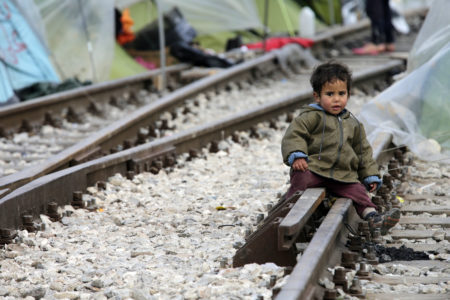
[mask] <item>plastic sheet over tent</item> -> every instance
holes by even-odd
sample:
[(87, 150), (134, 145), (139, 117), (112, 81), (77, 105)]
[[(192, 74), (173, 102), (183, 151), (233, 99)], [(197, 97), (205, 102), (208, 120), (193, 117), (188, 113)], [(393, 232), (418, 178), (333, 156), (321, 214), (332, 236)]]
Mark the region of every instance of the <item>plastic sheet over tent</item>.
[[(247, 29), (263, 29), (262, 19), (257, 6), (259, 1), (251, 0), (211, 0), (193, 1), (171, 0), (167, 2), (163, 0), (158, 1), (164, 9), (160, 9), (165, 13), (176, 5), (188, 23), (194, 28), (197, 33), (195, 41), (199, 43), (203, 49), (212, 49), (217, 52), (221, 52), (225, 50), (228, 39), (235, 38), (238, 33), (247, 42), (253, 42), (261, 39), (253, 33), (248, 32)], [(120, 11), (128, 7), (135, 23), (132, 29), (136, 32), (158, 18), (156, 5), (153, 1), (141, 0), (116, 0), (116, 6)]]
[[(98, 0), (94, 1), (86, 0), (34, 0), (41, 15), (48, 41), (48, 45), (52, 52), (55, 65), (60, 75), (64, 79), (76, 77), (81, 80), (103, 81), (109, 78), (111, 65), (114, 58), (115, 49), (114, 20), (114, 7), (124, 8), (135, 3), (144, 1), (124, 0), (111, 1), (107, 0)], [(219, 31), (261, 27), (254, 1), (250, 0), (159, 0), (164, 12), (174, 6), (178, 6), (191, 25), (199, 32), (213, 33)]]
[(448, 13), (450, 10), (450, 1), (446, 0), (435, 0), (427, 15), (427, 17), (418, 35), (410, 52), (408, 62), (408, 72), (410, 72), (417, 68), (430, 59), (444, 46), (450, 41), (450, 20)]
[(450, 124), (449, 120), (450, 112), (450, 87), (449, 83), (450, 73), (450, 20), (446, 15), (450, 8), (450, 1), (440, 0), (434, 2), (415, 44), (415, 51), (411, 52), (410, 63), (411, 69), (407, 76), (393, 85), (363, 107), (360, 118), (370, 133), (367, 138), (372, 142), (379, 132), (389, 133), (393, 135), (393, 142), (397, 145), (405, 145), (423, 160), (440, 160), (446, 157), (450, 160)]
[[(253, 0), (158, 0), (164, 13), (169, 11), (176, 6), (181, 11), (183, 15), (199, 34), (209, 34), (223, 31), (238, 30), (242, 30), (250, 28), (262, 28), (262, 24), (259, 17), (257, 8)], [(116, 0), (116, 5), (122, 8), (140, 1), (120, 0)]]
[(63, 79), (73, 78), (76, 77), (81, 80), (102, 81), (108, 79), (109, 75), (111, 62), (114, 56), (115, 37), (114, 32), (115, 28), (114, 23), (114, 1), (106, 0), (98, 0), (94, 1), (86, 0), (73, 0), (69, 1), (53, 0), (35, 0), (45, 28), (49, 48), (52, 52), (55, 65)]
[(215, 1), (211, 0), (207, 1), (203, 0), (162, 0), (161, 5), (164, 12), (169, 11), (172, 7), (177, 6), (192, 26), (201, 34), (205, 34), (231, 30), (239, 30), (251, 28), (261, 28), (262, 25), (259, 19), (258, 12), (253, 0), (225, 0)]

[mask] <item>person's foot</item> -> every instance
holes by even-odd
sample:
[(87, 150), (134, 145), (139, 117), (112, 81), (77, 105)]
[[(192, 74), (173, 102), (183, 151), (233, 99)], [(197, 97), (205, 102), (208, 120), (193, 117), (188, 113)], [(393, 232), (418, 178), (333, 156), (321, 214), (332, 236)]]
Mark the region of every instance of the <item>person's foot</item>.
[(352, 49), (352, 52), (357, 55), (377, 55), (380, 53), (385, 51), (385, 46), (384, 44), (376, 45), (372, 43), (369, 43), (360, 48), (356, 48)]
[(395, 51), (395, 45), (392, 43), (388, 44), (385, 44), (385, 50), (383, 50), (387, 52), (391, 52)]
[(376, 212), (372, 212), (367, 215), (364, 219), (369, 222), (369, 227), (372, 231), (377, 228), (379, 228), (381, 233), (381, 235), (386, 235), (389, 229), (393, 227), (399, 222), (401, 213), (399, 209), (398, 208), (394, 208), (382, 214), (380, 214)]

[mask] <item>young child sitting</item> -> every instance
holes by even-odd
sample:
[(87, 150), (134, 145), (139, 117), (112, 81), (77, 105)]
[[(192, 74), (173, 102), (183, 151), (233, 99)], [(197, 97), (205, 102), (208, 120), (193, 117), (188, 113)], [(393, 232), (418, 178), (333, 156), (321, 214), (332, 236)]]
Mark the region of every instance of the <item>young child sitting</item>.
[(313, 95), (316, 103), (302, 107), (300, 113), (292, 122), (288, 128), (282, 140), (282, 154), (285, 164), (291, 167), (290, 184), (286, 197), (292, 196), (296, 191), (314, 187), (325, 187), (331, 193), (338, 196), (351, 199), (359, 216), (363, 219), (368, 221), (372, 229), (380, 228), (383, 235), (400, 220), (400, 210), (395, 208), (383, 214), (379, 214), (376, 210), (376, 205), (372, 203), (366, 189), (372, 192), (376, 191), (382, 184), (376, 163), (372, 157), (372, 148), (367, 140), (363, 125), (345, 108), (349, 98), (352, 82), (351, 73), (345, 65), (335, 62), (327, 62), (315, 68), (310, 80), (313, 90)]

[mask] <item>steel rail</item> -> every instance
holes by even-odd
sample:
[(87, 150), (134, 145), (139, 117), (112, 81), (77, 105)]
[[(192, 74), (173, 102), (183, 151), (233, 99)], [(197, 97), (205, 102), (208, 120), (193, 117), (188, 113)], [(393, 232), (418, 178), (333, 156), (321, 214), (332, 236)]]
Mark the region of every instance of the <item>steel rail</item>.
[[(74, 105), (73, 109), (78, 110), (82, 107), (88, 107), (90, 102), (97, 103), (105, 102), (110, 100), (111, 96), (120, 91), (126, 90), (130, 92), (137, 92), (142, 89), (148, 89), (161, 74), (161, 70), (158, 69), (125, 78), (94, 84), (93, 85), (76, 88), (72, 90), (57, 93), (0, 108), (0, 127), (5, 131), (16, 131), (21, 125), (23, 120), (25, 119), (32, 124), (42, 124), (46, 113), (58, 114), (65, 108), (72, 104)], [(172, 65), (166, 69), (168, 76), (175, 76), (184, 70), (188, 69), (191, 65), (185, 64)]]
[[(237, 131), (246, 130), (255, 124), (266, 121), (285, 113), (293, 111), (303, 104), (309, 103), (312, 99), (312, 90), (309, 89), (263, 105), (259, 107), (241, 112), (227, 118), (181, 132), (132, 148), (43, 176), (32, 179), (28, 177), (29, 183), (24, 182), (23, 186), (15, 188), (7, 195), (0, 199), (0, 228), (16, 228), (21, 225), (21, 215), (26, 212), (35, 216), (46, 212), (46, 208), (49, 202), (56, 202), (60, 205), (70, 204), (73, 191), (82, 190), (117, 173), (126, 175), (128, 171), (138, 171), (147, 169), (148, 165), (158, 159), (163, 159), (178, 154), (185, 153), (193, 149), (199, 149), (212, 141), (219, 141)], [(393, 68), (397, 68), (404, 63), (395, 59), (382, 66), (378, 66), (372, 69), (360, 72), (354, 74), (355, 86), (363, 80), (383, 76)]]
[[(275, 65), (284, 53), (275, 51), (254, 60), (242, 64), (184, 87), (153, 103), (142, 107), (133, 113), (127, 118), (117, 121), (89, 138), (66, 149), (54, 156), (44, 161), (42, 165), (31, 167), (10, 175), (0, 178), (0, 198), (16, 188), (38, 177), (105, 154), (110, 152), (113, 147), (119, 145), (128, 137), (136, 134), (139, 129), (151, 123), (159, 117), (160, 113), (181, 104), (187, 98), (197, 93), (211, 89), (217, 88), (227, 80), (237, 80), (238, 75), (245, 77), (244, 73), (249, 69), (253, 69), (255, 73), (264, 69), (264, 64), (269, 65), (269, 69), (273, 69)], [(112, 82), (108, 82), (85, 88), (61, 93), (0, 109), (0, 115), (3, 124), (12, 122), (15, 118), (15, 127), (19, 126), (25, 111), (32, 111), (31, 115), (27, 115), (27, 120), (37, 120), (42, 121), (43, 115), (49, 111), (49, 107), (60, 110), (64, 108), (64, 103), (76, 98), (79, 103), (91, 101), (85, 96), (89, 94), (96, 95), (96, 99), (108, 98), (116, 91), (126, 86), (145, 87), (149, 79), (158, 75), (159, 70)], [(321, 47), (331, 39), (335, 41), (343, 39), (353, 31), (367, 29), (367, 21), (363, 20), (357, 24), (350, 26), (335, 28), (331, 32), (320, 35), (314, 39), (314, 46)], [(174, 72), (188, 67), (181, 65), (168, 68)], [(416, 15), (416, 11), (409, 15)]]
[(315, 288), (314, 287), (321, 275), (321, 271), (327, 264), (332, 251), (336, 250), (335, 243), (344, 226), (343, 224), (347, 219), (352, 203), (350, 199), (340, 198), (335, 202), (319, 227), (310, 243), (291, 273), (287, 282), (275, 299), (279, 300), (296, 299), (314, 299)]
[(121, 143), (130, 136), (135, 136), (140, 128), (150, 125), (165, 111), (169, 111), (175, 107), (180, 105), (187, 99), (197, 94), (208, 90), (217, 88), (232, 80), (237, 80), (240, 78), (250, 76), (252, 72), (257, 73), (266, 68), (272, 69), (276, 68), (276, 54), (272, 52), (248, 62), (246, 62), (206, 78), (201, 79), (177, 90), (163, 97), (157, 101), (146, 105), (133, 112), (126, 117), (113, 123), (82, 141), (77, 143), (55, 155), (45, 160), (42, 165), (33, 166), (13, 174), (0, 178), (0, 196), (8, 193), (18, 187), (32, 180), (56, 170), (66, 168), (80, 160), (86, 160), (87, 157), (97, 155), (101, 153), (109, 153), (110, 149)]
[[(161, 74), (161, 70), (157, 69), (140, 74), (121, 79), (104, 82), (57, 93), (8, 106), (0, 108), (0, 116), (1, 122), (0, 126), (4, 131), (16, 130), (21, 126), (21, 122), (25, 119), (32, 123), (41, 123), (44, 119), (45, 113), (49, 112), (53, 113), (57, 113), (68, 107), (68, 103), (73, 103), (77, 106), (86, 106), (91, 101), (101, 102), (108, 101), (112, 95), (124, 89), (131, 91), (136, 91), (140, 89), (147, 89), (151, 85), (153, 80), (157, 79)], [(354, 24), (345, 26), (336, 26), (316, 35), (313, 39), (313, 50), (328, 48), (330, 42), (337, 43), (354, 39), (354, 35), (359, 35), (361, 32), (365, 34), (370, 30), (370, 24), (366, 18)], [(189, 68), (189, 64), (179, 64), (165, 68), (170, 77), (171, 76)], [(404, 15), (407, 18), (426, 14), (428, 8), (424, 7), (411, 10), (405, 12)]]
[[(333, 205), (324, 220), (319, 227), (311, 241), (292, 271), (287, 281), (275, 298), (277, 300), (292, 300), (313, 299), (320, 276), (328, 265), (334, 265), (340, 254), (339, 248), (342, 244), (341, 240), (348, 234), (348, 229), (344, 226), (344, 222), (355, 226), (355, 220), (360, 219), (357, 216), (350, 199), (343, 198), (339, 198)], [(392, 151), (385, 151), (391, 145), (392, 135), (388, 134), (382, 134), (377, 137), (372, 145), (374, 149), (374, 157), (379, 164), (388, 156), (392, 156)]]
[[(17, 130), (21, 125), (21, 121), (26, 120), (32, 123), (42, 123), (46, 113), (57, 113), (68, 107), (68, 103), (74, 103), (74, 108), (88, 105), (92, 101), (99, 103), (109, 100), (113, 94), (124, 89), (131, 91), (135, 91), (139, 89), (148, 89), (154, 79), (158, 78), (161, 74), (161, 70), (158, 69), (126, 78), (95, 84), (90, 86), (77, 88), (69, 91), (61, 92), (16, 104), (0, 108), (0, 117), (1, 121), (0, 128), (7, 132), (13, 130)], [(318, 52), (331, 49), (330, 44), (341, 44), (348, 41), (354, 41), (355, 37), (364, 33), (365, 37), (370, 29), (370, 24), (366, 18), (356, 23), (345, 26), (336, 26), (316, 35), (312, 40), (313, 44), (312, 50)], [(405, 18), (409, 18), (422, 15), (426, 15), (427, 8), (425, 7), (409, 10), (404, 13)], [(180, 64), (165, 68), (169, 75), (178, 73), (190, 67), (188, 64)]]
[[(147, 164), (156, 159), (178, 154), (207, 145), (211, 141), (218, 140), (230, 135), (237, 130), (244, 130), (255, 124), (292, 110), (301, 104), (310, 101), (312, 91), (308, 90), (261, 107), (236, 114), (237, 118), (232, 117), (180, 133), (133, 148), (40, 177), (26, 179), (16, 186), (14, 191), (10, 186), (0, 185), (8, 195), (0, 199), (0, 228), (16, 228), (21, 226), (21, 216), (25, 213), (35, 216), (45, 213), (49, 202), (56, 202), (60, 205), (69, 204), (73, 196), (73, 192), (82, 190), (118, 172), (122, 174), (132, 171), (139, 171), (145, 169)], [(342, 235), (342, 222), (354, 216), (349, 199), (338, 199), (319, 228), (299, 262), (294, 268), (287, 283), (275, 299), (307, 299), (315, 293), (315, 285), (320, 275), (319, 271), (329, 262), (327, 258), (331, 257), (333, 246)], [(374, 148), (374, 153), (378, 161), (387, 153), (383, 151), (390, 142), (391, 136), (385, 136), (379, 138)], [(379, 66), (373, 75), (370, 71), (355, 73), (355, 85), (364, 80), (369, 80), (385, 72), (384, 66)], [(389, 69), (400, 67), (403, 63), (399, 61), (394, 61)]]
[(325, 189), (322, 189), (319, 196), (314, 193), (314, 189), (307, 189), (293, 206), (286, 216), (283, 218), (278, 227), (278, 249), (286, 251), (290, 249), (296, 241), (301, 230), (308, 220), (316, 210), (323, 200), (325, 196)]

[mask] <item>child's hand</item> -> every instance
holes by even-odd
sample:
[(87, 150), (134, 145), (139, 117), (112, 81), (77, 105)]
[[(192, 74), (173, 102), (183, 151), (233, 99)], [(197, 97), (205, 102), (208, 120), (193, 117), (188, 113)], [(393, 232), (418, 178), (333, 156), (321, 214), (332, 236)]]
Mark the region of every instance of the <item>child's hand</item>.
[(297, 171), (306, 171), (308, 169), (308, 165), (305, 158), (299, 158), (295, 160), (292, 165), (292, 168)]
[(370, 189), (369, 192), (372, 192), (376, 190), (378, 185), (379, 184), (375, 182), (370, 184), (369, 185)]

